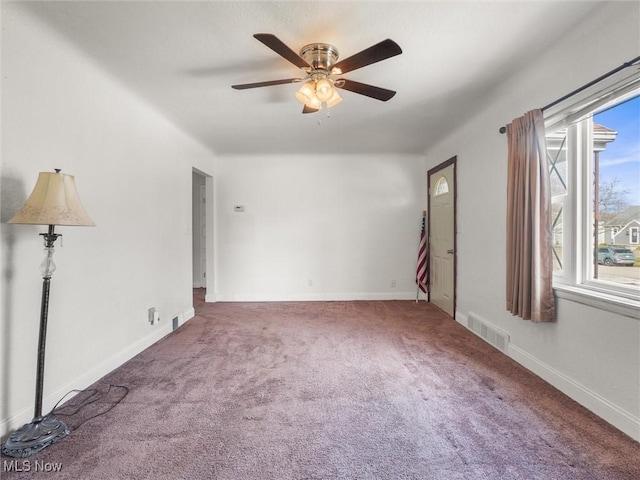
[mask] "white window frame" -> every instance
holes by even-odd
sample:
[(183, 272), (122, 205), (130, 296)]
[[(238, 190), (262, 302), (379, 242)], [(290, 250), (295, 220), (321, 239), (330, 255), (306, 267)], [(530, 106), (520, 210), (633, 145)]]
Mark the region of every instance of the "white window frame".
[[(634, 318), (640, 318), (640, 293), (636, 289), (598, 279), (593, 279), (594, 269), (593, 223), (591, 199), (593, 176), (593, 115), (640, 93), (640, 89), (634, 88), (617, 97), (613, 100), (591, 109), (582, 110), (580, 119), (571, 118), (567, 128), (567, 180), (567, 194), (559, 199), (563, 208), (562, 243), (562, 254), (563, 266), (562, 271), (554, 273), (554, 290), (557, 296), (588, 305)], [(549, 134), (559, 129), (556, 120), (556, 128), (547, 129)]]

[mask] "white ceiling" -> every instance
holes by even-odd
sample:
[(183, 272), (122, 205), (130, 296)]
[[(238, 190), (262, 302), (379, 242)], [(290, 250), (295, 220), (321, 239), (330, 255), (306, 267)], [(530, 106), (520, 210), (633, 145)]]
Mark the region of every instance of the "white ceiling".
[[(479, 110), (499, 94), (499, 83), (545, 49), (599, 5), (595, 2), (557, 1), (462, 2), (450, 1), (396, 2), (183, 1), (123, 1), (54, 2), (26, 2), (21, 6), (58, 31), (163, 112), (177, 124), (219, 154), (266, 153), (420, 153), (462, 122), (465, 116)], [(296, 52), (307, 43), (324, 42), (337, 46), (341, 60), (389, 37), (404, 49), (401, 55), (346, 74), (345, 78), (398, 91), (397, 95), (386, 103), (342, 90), (343, 102), (330, 110), (330, 119), (324, 110), (315, 114), (301, 115), (301, 105), (293, 97), (300, 85), (290, 84), (241, 91), (231, 89), (230, 85), (301, 76), (301, 71), (251, 36), (255, 33), (273, 33)]]

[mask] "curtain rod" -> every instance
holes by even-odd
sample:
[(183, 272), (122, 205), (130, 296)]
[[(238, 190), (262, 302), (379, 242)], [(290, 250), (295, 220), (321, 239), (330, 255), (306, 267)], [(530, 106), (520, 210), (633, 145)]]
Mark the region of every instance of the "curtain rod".
[[(541, 108), (542, 111), (552, 107), (565, 100), (600, 82), (605, 79), (624, 69), (634, 65), (640, 60), (640, 56), (639, 56), (627, 62), (626, 62), (614, 69), (595, 79), (573, 91), (556, 100)], [(498, 131), (503, 135), (506, 131), (506, 127), (502, 126)]]

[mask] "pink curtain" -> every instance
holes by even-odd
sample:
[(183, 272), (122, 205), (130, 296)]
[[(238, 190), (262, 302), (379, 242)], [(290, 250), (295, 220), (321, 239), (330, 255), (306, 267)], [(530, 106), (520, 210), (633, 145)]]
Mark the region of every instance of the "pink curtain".
[(546, 146), (544, 122), (541, 110), (533, 110), (507, 125), (508, 149), (507, 218), (507, 240), (506, 244), (507, 264), (506, 293), (507, 310), (524, 319), (536, 322), (549, 322), (555, 320), (555, 304), (552, 287), (552, 234), (550, 222), (551, 206), (549, 171), (546, 158)]

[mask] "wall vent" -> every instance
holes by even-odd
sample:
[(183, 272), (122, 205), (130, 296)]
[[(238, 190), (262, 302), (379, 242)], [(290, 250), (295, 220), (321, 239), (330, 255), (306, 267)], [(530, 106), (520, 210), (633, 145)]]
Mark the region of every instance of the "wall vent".
[(492, 325), (491, 324), (474, 313), (470, 312), (467, 319), (467, 328), (494, 347), (505, 353), (507, 353), (509, 341), (509, 335), (505, 332)]

